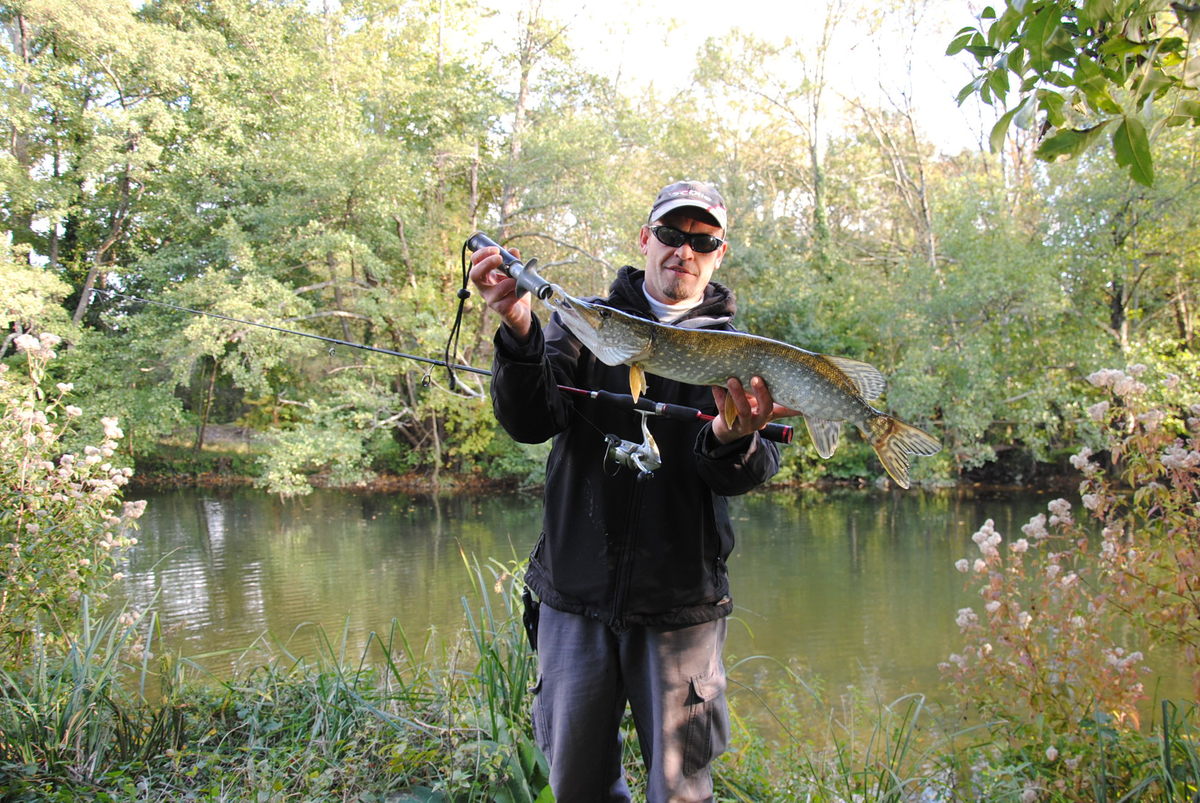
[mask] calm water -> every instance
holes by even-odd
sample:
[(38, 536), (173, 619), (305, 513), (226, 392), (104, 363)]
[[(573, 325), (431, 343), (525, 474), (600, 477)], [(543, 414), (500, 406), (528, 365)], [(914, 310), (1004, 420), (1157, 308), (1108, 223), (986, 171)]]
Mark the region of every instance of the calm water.
[[(257, 644), (243, 660), (252, 663), (284, 645), (293, 655), (316, 655), (320, 628), (337, 644), (347, 632), (348, 655), (356, 659), (372, 630), (386, 634), (394, 617), (411, 640), (419, 643), (431, 628), (449, 635), (464, 624), (462, 597), (474, 598), (461, 554), (506, 562), (526, 555), (538, 532), (540, 500), (529, 496), (431, 498), (322, 491), (290, 503), (250, 490), (179, 490), (128, 494), (150, 500), (136, 547), (129, 555), (124, 594), (136, 605), (155, 604), (171, 645), (220, 673), (228, 672), (246, 649)], [(937, 694), (937, 663), (960, 646), (954, 620), (956, 609), (977, 602), (952, 565), (957, 558), (976, 555), (970, 537), (988, 517), (1005, 536), (1013, 535), (1050, 497), (1028, 494), (973, 498), (913, 491), (889, 494), (866, 492), (756, 494), (736, 500), (733, 508), (739, 541), (730, 563), (736, 612), (728, 649), (730, 660), (760, 654), (791, 664), (830, 687), (852, 685), (877, 689), (889, 700), (909, 690)]]

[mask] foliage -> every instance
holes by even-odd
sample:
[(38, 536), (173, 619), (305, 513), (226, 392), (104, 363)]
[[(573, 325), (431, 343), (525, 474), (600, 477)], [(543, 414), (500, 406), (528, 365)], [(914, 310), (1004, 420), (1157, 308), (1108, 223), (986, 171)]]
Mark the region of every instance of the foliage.
[(27, 264), (28, 248), (22, 249), (27, 260), (23, 265), (11, 243), (11, 233), (0, 237), (0, 328), (11, 331), (0, 350), (0, 357), (8, 353), (11, 342), (15, 337), (28, 331), (67, 331), (70, 322), (60, 304), (70, 291), (70, 287), (59, 278)]
[[(1086, 446), (1071, 461), (1084, 477), (1079, 490), (1087, 520), (1077, 520), (1067, 500), (1058, 499), (1021, 529), (1024, 535), (1002, 549), (1003, 538), (989, 521), (972, 537), (981, 552), (978, 558), (958, 560), (957, 568), (980, 586), (985, 611), (963, 608), (957, 620), (967, 643), (942, 666), (962, 702), (982, 713), (1003, 732), (1009, 756), (1025, 756), (1031, 783), (1046, 784), (1075, 798), (1093, 793), (1086, 779), (1115, 772), (1107, 765), (1118, 745), (1136, 737), (1144, 691), (1140, 678), (1145, 650), (1161, 644), (1178, 648), (1195, 667), (1200, 639), (1195, 616), (1200, 565), (1197, 483), (1200, 478), (1200, 409), (1194, 388), (1185, 388), (1177, 374), (1165, 376), (1154, 394), (1142, 380), (1144, 365), (1125, 371), (1105, 370), (1091, 374), (1090, 381), (1108, 395), (1087, 411), (1105, 436), (1107, 469)], [(1117, 775), (1135, 771), (1126, 766)]]
[[(718, 181), (733, 212), (732, 249), (716, 277), (738, 294), (740, 327), (811, 349), (869, 360), (890, 378), (887, 406), (907, 420), (936, 429), (947, 449), (917, 467), (930, 482), (970, 478), (1001, 453), (1042, 461), (1076, 440), (1081, 416), (1070, 383), (1117, 356), (1155, 364), (1197, 351), (1196, 140), (1193, 127), (1171, 126), (1191, 110), (1195, 44), (1170, 32), (1186, 25), (1155, 4), (1017, 2), (955, 40), (979, 58), (991, 99), (1016, 68), (1035, 83), (1018, 119), (1046, 116), (1029, 105), (1061, 95), (1065, 134), (1075, 123), (1133, 131), (1141, 118), (1154, 152), (1154, 187), (1146, 191), (1099, 158), (1036, 170), (1020, 137), (1006, 153), (944, 156), (920, 134), (903, 91), (882, 109), (836, 91), (838, 40), (879, 21), (837, 2), (818, 24), (781, 43), (734, 30), (699, 54), (695, 85), (672, 99), (630, 92), (582, 66), (572, 27), (533, 3), (518, 16), (518, 37), (495, 36), (473, 1), (398, 4), (159, 0), (79, 14), (69, 0), (24, 0), (3, 6), (1, 114), (11, 125), (0, 149), (0, 218), (7, 233), (0, 271), (7, 343), (26, 330), (70, 331), (71, 349), (56, 370), (70, 374), (83, 407), (122, 411), (124, 453), (146, 462), (187, 438), (200, 451), (209, 426), (237, 422), (262, 432), (269, 486), (295, 493), (312, 481), (359, 481), (371, 470), (500, 475), (524, 482), (532, 463), (496, 426), (479, 379), (457, 388), (423, 366), (165, 308), (163, 302), (425, 357), (443, 354), (460, 279), (461, 240), (480, 228), (538, 258), (545, 274), (577, 294), (604, 290), (621, 264), (637, 264), (636, 231), (658, 186), (684, 175)], [(496, 318), (475, 297), (466, 304), (458, 361), (487, 366)], [(830, 474), (866, 480), (878, 473), (872, 461), (848, 450), (834, 465), (793, 457), (804, 480)], [(1062, 35), (1099, 46), (1063, 66)], [(1080, 28), (1080, 14), (1132, 23)], [(1141, 165), (1140, 139), (1130, 136), (1128, 154)], [(1105, 112), (1105, 91), (1121, 109)]]
[[(475, 563), (471, 573), (484, 608), (469, 630), (445, 644), (413, 644), (398, 627), (372, 640), (357, 659), (346, 659), (346, 645), (325, 640), (315, 661), (284, 655), (221, 683), (194, 674), (190, 663), (167, 656), (153, 659), (148, 647), (161, 636), (151, 618), (115, 614), (85, 625), (83, 636), (61, 657), (41, 651), (27, 672), (0, 674), (0, 718), (6, 738), (0, 742), (0, 795), (7, 800), (154, 800), (262, 796), (314, 799), (351, 795), (363, 800), (403, 799), (461, 803), (548, 800), (546, 765), (535, 745), (524, 709), (533, 662), (517, 609), (512, 566), (485, 570)], [(146, 697), (157, 681), (161, 691)]]
[(58, 383), (53, 391), (44, 387), (48, 365), (61, 341), (56, 335), (44, 332), (38, 337), (25, 333), (14, 341), (27, 360), (28, 382), (14, 378), (8, 364), (0, 364), (0, 401), (4, 406), (0, 427), (0, 538), (3, 551), (0, 596), (0, 629), (4, 666), (20, 665), (37, 645), (69, 646), (75, 637), (80, 607), (85, 597), (102, 598), (105, 587), (120, 574), (112, 574), (121, 549), (137, 542), (128, 533), (145, 508), (145, 502), (120, 503), (121, 491), (133, 471), (113, 464), (113, 457), (122, 433), (116, 418), (102, 418), (103, 437), (98, 446), (86, 445), (80, 453), (62, 450), (65, 435), (75, 428), (84, 411), (64, 400), (73, 388), (69, 383)]
[(999, 13), (990, 5), (980, 13), (977, 25), (961, 29), (947, 48), (950, 55), (965, 50), (975, 57), (980, 72), (959, 94), (960, 102), (971, 94), (1008, 109), (990, 132), (992, 150), (999, 151), (1010, 124), (1039, 131), (1038, 157), (1048, 161), (1078, 155), (1108, 134), (1115, 162), (1137, 182), (1149, 187), (1156, 181), (1151, 143), (1162, 126), (1200, 125), (1200, 11), (1191, 5), (1160, 0), (1046, 0), (1042, 2), (1008, 0)]

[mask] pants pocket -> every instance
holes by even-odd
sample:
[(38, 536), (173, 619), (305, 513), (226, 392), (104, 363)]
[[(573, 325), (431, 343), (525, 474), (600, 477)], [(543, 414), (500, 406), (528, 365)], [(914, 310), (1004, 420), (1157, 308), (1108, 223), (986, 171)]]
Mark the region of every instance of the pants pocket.
[(683, 759), (683, 772), (686, 777), (703, 769), (726, 750), (729, 737), (729, 722), (727, 704), (725, 696), (727, 681), (723, 666), (718, 664), (709, 674), (695, 676), (690, 679), (689, 707), (687, 733)]

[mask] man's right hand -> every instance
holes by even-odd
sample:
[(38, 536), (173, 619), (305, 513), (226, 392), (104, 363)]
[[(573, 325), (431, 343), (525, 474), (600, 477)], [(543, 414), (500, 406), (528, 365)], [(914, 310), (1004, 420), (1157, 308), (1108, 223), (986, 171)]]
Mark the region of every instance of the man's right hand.
[[(469, 276), (490, 308), (500, 314), (505, 324), (517, 339), (523, 341), (528, 338), (532, 327), (532, 315), (529, 294), (520, 299), (516, 297), (517, 283), (502, 270), (503, 261), (499, 254), (499, 248), (487, 247), (473, 253), (471, 257), (472, 265)], [(512, 253), (519, 258), (519, 250), (511, 249)]]

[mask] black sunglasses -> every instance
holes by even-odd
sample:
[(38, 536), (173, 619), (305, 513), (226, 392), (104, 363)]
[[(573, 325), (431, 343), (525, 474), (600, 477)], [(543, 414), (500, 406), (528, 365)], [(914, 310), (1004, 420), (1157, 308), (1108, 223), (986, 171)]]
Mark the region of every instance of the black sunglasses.
[(686, 242), (697, 253), (710, 253), (718, 249), (724, 243), (722, 239), (709, 234), (697, 233), (686, 233), (667, 225), (649, 226), (651, 231), (659, 242), (669, 247), (678, 248)]

